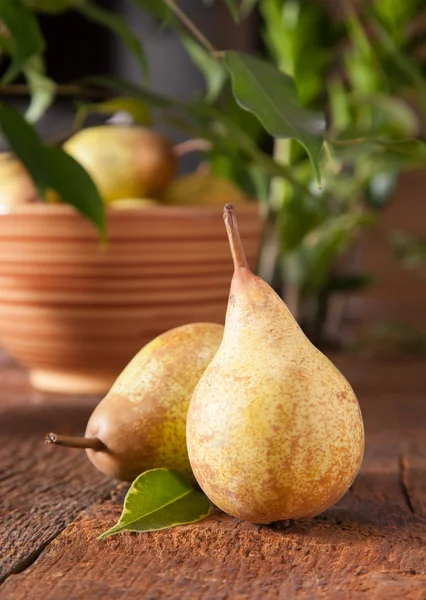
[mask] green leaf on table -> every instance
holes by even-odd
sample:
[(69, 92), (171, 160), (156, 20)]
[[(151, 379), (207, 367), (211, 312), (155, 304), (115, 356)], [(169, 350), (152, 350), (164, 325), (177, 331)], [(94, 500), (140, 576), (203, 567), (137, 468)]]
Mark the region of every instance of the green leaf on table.
[(151, 121), (150, 109), (147, 103), (132, 97), (119, 97), (97, 103), (84, 103), (79, 105), (74, 122), (74, 129), (78, 129), (82, 127), (86, 118), (89, 114), (112, 115), (117, 112), (126, 112), (131, 116), (134, 123), (144, 125), (149, 125)]
[(2, 78), (2, 83), (8, 83), (14, 79), (20, 72), (30, 57), (36, 54), (41, 54), (45, 48), (45, 43), (36, 17), (24, 6), (16, 0), (1, 0), (0, 5), (0, 23), (4, 26), (0, 28), (0, 44), (11, 57), (11, 64)]
[(56, 86), (55, 82), (46, 76), (44, 62), (42, 56), (32, 56), (29, 60), (23, 70), (28, 83), (31, 95), (31, 99), (30, 104), (26, 112), (25, 117), (28, 122), (33, 123), (37, 122), (43, 115), (54, 100)]
[(221, 92), (228, 75), (226, 70), (221, 62), (211, 56), (212, 55), (192, 37), (183, 31), (180, 36), (181, 41), (194, 64), (200, 71), (204, 77), (206, 84), (207, 91), (205, 99), (209, 102), (214, 102)]
[(207, 497), (201, 492), (194, 490), (181, 475), (174, 471), (159, 468), (147, 471), (136, 478), (129, 490), (124, 501), (123, 511), (119, 521), (116, 525), (99, 536), (98, 539), (102, 539), (108, 536), (124, 531), (149, 532), (169, 528), (179, 525), (192, 523), (207, 517), (211, 510), (211, 504)]
[(0, 127), (9, 143), (12, 150), (25, 165), (34, 181), (42, 197), (49, 188), (56, 190), (64, 201), (72, 205), (95, 224), (101, 233), (105, 235), (105, 226), (104, 205), (96, 187), (91, 178), (81, 165), (59, 148), (45, 146), (32, 126), (27, 123), (20, 113), (6, 104), (0, 102)]
[(300, 104), (294, 80), (277, 69), (274, 65), (246, 54), (234, 51), (226, 51), (225, 56), (225, 63), (232, 76), (234, 93), (237, 102), (245, 109), (255, 114), (269, 133), (276, 138), (293, 138), (303, 145), (312, 163), (319, 186), (321, 183), (321, 177), (319, 163), (319, 159), (322, 147), (325, 122), (321, 114), (307, 110)]
[(148, 70), (148, 63), (141, 43), (137, 36), (133, 33), (126, 21), (117, 13), (103, 8), (92, 2), (87, 1), (77, 7), (78, 11), (89, 20), (96, 23), (101, 26), (107, 28), (120, 37), (124, 44), (136, 57), (143, 73), (147, 76)]

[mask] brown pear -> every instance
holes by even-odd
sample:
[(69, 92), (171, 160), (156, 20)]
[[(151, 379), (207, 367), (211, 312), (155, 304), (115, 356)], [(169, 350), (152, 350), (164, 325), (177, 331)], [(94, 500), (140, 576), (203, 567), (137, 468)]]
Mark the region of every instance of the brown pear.
[(107, 395), (95, 409), (89, 420), (84, 438), (70, 438), (51, 433), (45, 438), (48, 443), (87, 449), (87, 454), (92, 463), (105, 474), (121, 479), (131, 481), (144, 471), (155, 468), (175, 469), (192, 481), (193, 478), (186, 447), (186, 418), (188, 406), (193, 392), (198, 381), (219, 347), (223, 332), (223, 326), (211, 323), (194, 323), (173, 329), (159, 336), (146, 345), (132, 360), (118, 378)]

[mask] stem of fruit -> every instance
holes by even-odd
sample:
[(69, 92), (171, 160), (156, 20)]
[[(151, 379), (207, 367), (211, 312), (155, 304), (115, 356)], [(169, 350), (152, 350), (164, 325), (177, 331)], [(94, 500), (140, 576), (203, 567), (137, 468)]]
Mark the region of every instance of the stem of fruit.
[(235, 270), (242, 268), (249, 268), (247, 260), (241, 240), (240, 234), (239, 233), (237, 219), (235, 213), (235, 207), (231, 204), (227, 204), (224, 208), (224, 215), (223, 215), (230, 246)]
[(53, 433), (46, 434), (46, 444), (53, 444), (61, 446), (68, 447), (83, 449), (91, 449), (95, 451), (100, 451), (105, 449), (105, 445), (98, 438), (80, 437), (64, 436)]
[(207, 140), (200, 138), (193, 138), (177, 144), (173, 148), (173, 152), (178, 158), (193, 152), (207, 152), (212, 149), (212, 143)]

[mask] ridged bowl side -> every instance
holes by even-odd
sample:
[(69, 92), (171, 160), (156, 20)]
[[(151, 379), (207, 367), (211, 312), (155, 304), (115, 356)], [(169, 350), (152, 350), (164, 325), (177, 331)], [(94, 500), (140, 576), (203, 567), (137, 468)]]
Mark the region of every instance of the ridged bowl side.
[[(232, 264), (220, 207), (152, 207), (108, 212), (108, 243), (102, 246), (95, 228), (67, 205), (27, 205), (0, 216), (0, 344), (13, 356), (30, 368), (33, 384), (40, 389), (86, 393), (106, 391), (123, 368), (136, 352), (151, 339), (166, 330), (190, 322), (203, 321), (224, 322)], [(262, 225), (258, 205), (250, 204), (238, 208), (239, 225), (249, 262), (254, 268), (259, 250)]]

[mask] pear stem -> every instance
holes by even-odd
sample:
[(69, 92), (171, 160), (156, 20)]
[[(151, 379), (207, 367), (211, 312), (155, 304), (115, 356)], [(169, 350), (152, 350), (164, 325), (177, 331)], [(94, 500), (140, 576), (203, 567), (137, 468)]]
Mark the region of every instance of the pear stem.
[(105, 445), (98, 438), (84, 437), (78, 437), (66, 436), (58, 435), (54, 433), (46, 434), (45, 444), (53, 444), (61, 446), (68, 447), (83, 449), (91, 449), (95, 451), (100, 451), (105, 449)]
[(241, 240), (238, 228), (238, 225), (234, 206), (231, 204), (227, 204), (224, 208), (224, 212), (223, 216), (231, 250), (235, 270), (242, 268), (250, 269), (249, 268), (247, 260)]

